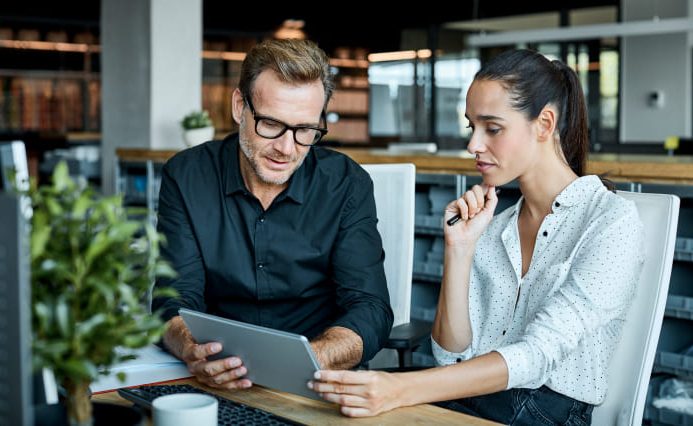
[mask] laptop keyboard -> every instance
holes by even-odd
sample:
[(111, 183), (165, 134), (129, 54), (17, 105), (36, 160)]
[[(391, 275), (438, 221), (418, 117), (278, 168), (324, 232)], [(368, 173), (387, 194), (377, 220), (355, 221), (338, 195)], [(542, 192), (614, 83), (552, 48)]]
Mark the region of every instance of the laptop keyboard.
[(179, 393), (200, 393), (210, 395), (214, 397), (218, 400), (218, 425), (297, 425), (301, 424), (288, 419), (281, 417), (258, 408), (253, 407), (218, 396), (204, 391), (190, 385), (159, 385), (157, 386), (143, 386), (120, 390), (119, 394), (125, 398), (145, 407), (151, 409), (151, 404), (154, 399), (161, 396)]

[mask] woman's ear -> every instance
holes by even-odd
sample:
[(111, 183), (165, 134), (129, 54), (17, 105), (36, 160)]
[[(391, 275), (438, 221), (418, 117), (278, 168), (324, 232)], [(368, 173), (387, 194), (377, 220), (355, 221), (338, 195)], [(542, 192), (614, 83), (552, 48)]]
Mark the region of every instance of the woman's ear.
[(550, 140), (552, 136), (556, 130), (557, 120), (557, 112), (555, 108), (551, 105), (546, 105), (539, 114), (535, 121), (537, 125), (537, 139), (542, 142), (545, 141)]
[(232, 94), (232, 115), (234, 120), (236, 124), (240, 125), (242, 115), (245, 102), (243, 96), (237, 87)]

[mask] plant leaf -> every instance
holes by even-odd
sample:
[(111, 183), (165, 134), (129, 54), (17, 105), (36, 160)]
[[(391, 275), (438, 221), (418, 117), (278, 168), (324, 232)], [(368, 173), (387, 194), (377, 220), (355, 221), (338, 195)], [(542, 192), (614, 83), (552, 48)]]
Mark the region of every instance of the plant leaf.
[(97, 314), (90, 318), (78, 324), (77, 323), (76, 332), (79, 336), (83, 336), (88, 334), (92, 332), (94, 328), (106, 322), (107, 319), (106, 314), (100, 313), (102, 314)]
[(81, 359), (71, 358), (64, 363), (63, 367), (66, 371), (69, 377), (73, 380), (80, 378), (90, 381), (98, 376), (98, 371), (92, 362), (86, 359)]
[(60, 296), (56, 302), (55, 309), (55, 318), (61, 335), (66, 338), (70, 336), (70, 316), (68, 306), (64, 298), (65, 297)]
[(57, 191), (62, 191), (64, 190), (73, 183), (69, 176), (69, 170), (66, 161), (60, 161), (56, 166), (53, 172), (52, 178), (53, 184), (53, 188)]

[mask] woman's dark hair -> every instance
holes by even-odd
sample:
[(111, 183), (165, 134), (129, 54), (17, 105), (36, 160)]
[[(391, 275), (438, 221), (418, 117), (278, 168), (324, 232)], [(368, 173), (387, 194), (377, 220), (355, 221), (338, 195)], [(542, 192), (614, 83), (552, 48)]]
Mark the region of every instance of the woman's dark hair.
[(550, 61), (539, 53), (528, 50), (512, 50), (504, 52), (485, 64), (475, 76), (475, 80), (484, 80), (499, 81), (509, 93), (513, 109), (523, 113), (530, 120), (535, 120), (545, 106), (551, 104), (558, 109), (557, 126), (561, 148), (570, 168), (579, 176), (584, 176), (589, 141), (588, 137), (587, 114), (583, 92), (578, 77), (574, 71), (560, 61)]

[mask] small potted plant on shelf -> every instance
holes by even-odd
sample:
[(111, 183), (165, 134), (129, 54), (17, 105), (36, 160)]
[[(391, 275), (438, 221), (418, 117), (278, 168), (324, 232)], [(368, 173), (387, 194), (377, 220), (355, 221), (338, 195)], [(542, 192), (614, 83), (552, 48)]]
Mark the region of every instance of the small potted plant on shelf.
[(194, 111), (185, 116), (181, 122), (184, 131), (183, 134), (184, 140), (187, 145), (191, 147), (213, 139), (215, 130), (211, 118), (206, 110), (202, 110), (200, 111)]
[(33, 345), (32, 349), (34, 368), (52, 368), (57, 381), (62, 384), (67, 393), (66, 404), (70, 425), (92, 425), (92, 406), (90, 400), (89, 385), (104, 369), (132, 357), (115, 352), (116, 347), (139, 348), (158, 341), (165, 328), (158, 315), (150, 313), (144, 301), (156, 276), (171, 276), (175, 273), (159, 256), (159, 245), (162, 239), (151, 224), (131, 220), (119, 196), (101, 197), (83, 181), (76, 181), (70, 178), (66, 164), (62, 162), (55, 167), (51, 184), (37, 187), (34, 183), (28, 193), (33, 209), (30, 240)]

